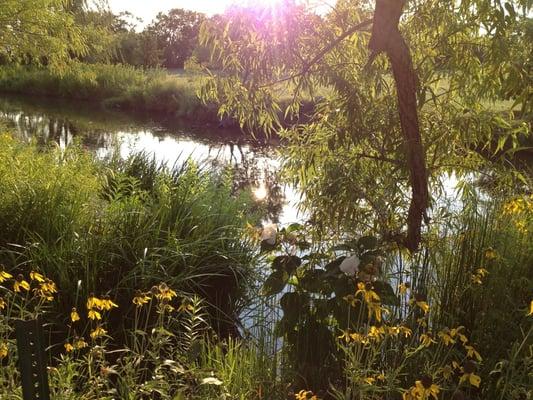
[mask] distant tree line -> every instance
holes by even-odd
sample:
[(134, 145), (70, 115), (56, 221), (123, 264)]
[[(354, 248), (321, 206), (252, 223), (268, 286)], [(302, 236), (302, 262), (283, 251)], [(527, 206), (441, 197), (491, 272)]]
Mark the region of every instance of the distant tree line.
[(187, 60), (194, 55), (201, 56), (198, 43), (198, 38), (201, 25), (207, 18), (204, 14), (182, 9), (173, 9), (166, 13), (160, 12), (153, 21), (140, 32), (136, 32), (136, 19), (130, 12), (123, 12), (119, 14), (112, 13), (107, 6), (99, 7), (83, 8), (75, 13), (77, 21), (83, 29), (89, 40), (87, 42), (90, 47), (85, 55), (81, 59), (86, 62), (103, 62), (120, 63), (143, 67), (150, 67), (183, 68)]
[(73, 59), (89, 63), (120, 63), (143, 67), (183, 68), (187, 60), (193, 56), (197, 60), (206, 62), (209, 54), (199, 46), (199, 35), (201, 24), (209, 18), (204, 14), (182, 9), (173, 9), (165, 13), (159, 13), (154, 20), (139, 32), (136, 28), (140, 20), (128, 12), (116, 14), (111, 11), (106, 0), (5, 0), (0, 11), (0, 63), (38, 64), (45, 65), (61, 64)]

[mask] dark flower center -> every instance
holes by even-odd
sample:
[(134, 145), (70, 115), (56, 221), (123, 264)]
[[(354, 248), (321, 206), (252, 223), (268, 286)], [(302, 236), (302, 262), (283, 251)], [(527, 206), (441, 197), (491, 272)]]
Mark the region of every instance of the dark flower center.
[(421, 378), (421, 382), (424, 387), (424, 388), (429, 389), (431, 386), (433, 382), (431, 377), (427, 375), (426, 375)]

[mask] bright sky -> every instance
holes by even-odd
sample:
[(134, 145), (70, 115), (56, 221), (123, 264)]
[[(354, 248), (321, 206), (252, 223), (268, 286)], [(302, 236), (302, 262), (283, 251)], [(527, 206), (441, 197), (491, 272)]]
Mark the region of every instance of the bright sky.
[[(124, 11), (128, 11), (135, 16), (143, 19), (143, 26), (149, 24), (159, 12), (163, 11), (165, 12), (173, 8), (183, 8), (205, 13), (211, 15), (223, 12), (230, 4), (249, 1), (251, 0), (108, 0), (109, 5), (114, 13), (118, 13)], [(313, 4), (321, 4), (324, 8), (323, 3), (334, 3), (334, 0), (316, 0), (310, 2)], [(275, 2), (279, 0), (253, 0), (256, 2)]]
[(173, 8), (182, 8), (202, 12), (211, 15), (223, 12), (228, 5), (234, 2), (233, 0), (108, 0), (111, 10), (115, 13), (123, 11), (128, 11), (138, 17), (142, 18), (144, 24), (148, 24), (154, 19), (158, 12), (163, 11), (167, 11)]

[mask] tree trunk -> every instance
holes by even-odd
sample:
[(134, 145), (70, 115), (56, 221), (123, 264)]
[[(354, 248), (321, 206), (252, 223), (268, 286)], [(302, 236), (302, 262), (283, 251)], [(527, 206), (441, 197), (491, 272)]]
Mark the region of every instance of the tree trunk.
[(417, 111), (416, 92), (416, 78), (409, 49), (398, 28), (399, 20), (403, 12), (404, 0), (376, 0), (376, 4), (371, 38), (368, 46), (372, 51), (371, 59), (381, 52), (385, 52), (390, 61), (397, 90), (400, 121), (404, 142), (404, 149), (409, 170), (412, 193), (407, 222), (408, 228), (404, 244), (412, 253), (418, 249), (421, 239), (421, 230), (423, 218), (427, 218), (426, 210), (429, 202), (428, 183), (424, 149), (421, 138)]

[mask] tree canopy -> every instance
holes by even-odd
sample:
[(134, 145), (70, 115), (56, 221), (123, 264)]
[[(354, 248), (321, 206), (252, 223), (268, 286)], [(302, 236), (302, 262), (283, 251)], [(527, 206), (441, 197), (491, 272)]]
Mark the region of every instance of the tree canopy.
[(53, 67), (58, 67), (75, 55), (85, 55), (87, 50), (87, 44), (81, 28), (75, 21), (74, 15), (71, 10), (73, 3), (69, 0), (3, 0), (0, 9), (0, 56), (8, 61), (41, 63), (45, 63)]
[(192, 54), (198, 43), (198, 35), (201, 24), (206, 18), (203, 14), (183, 9), (173, 9), (166, 13), (159, 13), (155, 19), (146, 31), (155, 36), (162, 53), (163, 65), (168, 68), (183, 68), (185, 62)]
[[(406, 137), (401, 115), (402, 104), (396, 100), (406, 82), (395, 76), (394, 59), (387, 50), (380, 56), (371, 42), (372, 25), (379, 22), (373, 1), (340, 0), (326, 16), (317, 16), (294, 0), (286, 0), (281, 7), (235, 8), (227, 14), (225, 24), (206, 24), (202, 32), (203, 43), (211, 47), (213, 56), (223, 66), (223, 72), (213, 75), (203, 91), (203, 98), (221, 102), (220, 113), (234, 116), (244, 125), (265, 130), (279, 129), (281, 116), (301, 117), (301, 105), (310, 98), (317, 104), (309, 118), (280, 132), (287, 144), (284, 152), (287, 177), (302, 188), (304, 196), (303, 204), (311, 213), (313, 221), (324, 229), (358, 232), (374, 230), (386, 237), (404, 240), (408, 210), (418, 190), (412, 175), (413, 142)], [(421, 0), (407, 2), (399, 13), (399, 30), (412, 56), (416, 105), (422, 148), (414, 151), (423, 158), (433, 193), (437, 193), (444, 173), (454, 173), (461, 177), (473, 172), (491, 175), (512, 163), (510, 155), (518, 149), (522, 140), (529, 136), (533, 97), (531, 91), (532, 22), (529, 17), (531, 2), (526, 0), (510, 2), (471, 0), (465, 1)], [(531, 177), (513, 169), (507, 184), (531, 185)], [(436, 216), (437, 209), (434, 199), (430, 199), (431, 215)], [(282, 91), (290, 93), (290, 101), (280, 101)], [(376, 4), (400, 4), (392, 0), (380, 0)]]

